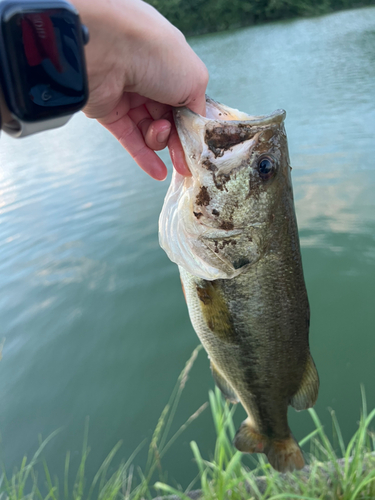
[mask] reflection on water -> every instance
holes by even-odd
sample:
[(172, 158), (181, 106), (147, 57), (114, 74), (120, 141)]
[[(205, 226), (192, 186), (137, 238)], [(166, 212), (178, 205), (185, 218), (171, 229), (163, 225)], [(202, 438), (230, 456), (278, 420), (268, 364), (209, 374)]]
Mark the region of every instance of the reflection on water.
[[(65, 128), (18, 141), (2, 136), (0, 146), (0, 337), (6, 337), (0, 368), (0, 425), (3, 458), (9, 469), (35, 449), (38, 433), (45, 437), (58, 428), (62, 429), (45, 453), (53, 473), (61, 473), (67, 449), (72, 451), (73, 468), (78, 462), (85, 418), (90, 416), (90, 473), (94, 472), (117, 441), (123, 440), (122, 455), (126, 459), (143, 439), (150, 436), (182, 366), (197, 343), (181, 293), (177, 269), (157, 246), (157, 221), (167, 185), (149, 179), (102, 127), (79, 114)], [(280, 107), (287, 109), (287, 127), (306, 279), (312, 311), (311, 347), (322, 380), (317, 408), (324, 422), (329, 422), (328, 407), (336, 408), (346, 439), (354, 429), (359, 410), (361, 381), (366, 385), (369, 406), (375, 406), (373, 312), (375, 248), (375, 172), (374, 159), (375, 103), (375, 8), (365, 8), (312, 19), (285, 22), (194, 38), (190, 41), (211, 72), (209, 95), (252, 114), (266, 114)], [(185, 484), (196, 474), (188, 442), (195, 438), (206, 456), (213, 450), (213, 427), (207, 411), (181, 438), (163, 464), (173, 478)], [(206, 358), (201, 354), (193, 371), (176, 418), (176, 427), (207, 399), (207, 389), (213, 385)], [(313, 428), (308, 414), (291, 412), (291, 424), (297, 439)], [(239, 423), (244, 416), (239, 409), (236, 416)], [(145, 450), (138, 456), (141, 464)]]

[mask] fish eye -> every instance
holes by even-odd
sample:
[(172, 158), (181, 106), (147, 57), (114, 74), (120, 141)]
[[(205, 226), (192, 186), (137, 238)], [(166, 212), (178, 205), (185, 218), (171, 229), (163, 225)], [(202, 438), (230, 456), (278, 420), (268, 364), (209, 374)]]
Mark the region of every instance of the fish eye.
[(275, 172), (275, 161), (271, 158), (268, 156), (263, 156), (258, 159), (257, 164), (258, 171), (261, 178), (261, 179), (266, 180), (270, 179), (274, 174)]

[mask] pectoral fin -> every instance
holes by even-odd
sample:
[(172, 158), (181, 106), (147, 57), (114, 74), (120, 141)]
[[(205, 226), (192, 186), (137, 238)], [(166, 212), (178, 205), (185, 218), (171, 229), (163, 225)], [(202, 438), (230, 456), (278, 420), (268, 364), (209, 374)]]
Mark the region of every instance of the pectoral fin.
[(313, 360), (310, 354), (309, 354), (301, 384), (298, 390), (291, 399), (290, 404), (298, 411), (304, 410), (311, 407), (315, 404), (318, 395), (319, 383), (319, 377)]
[(217, 369), (212, 361), (211, 362), (211, 369), (214, 380), (217, 386), (223, 394), (226, 399), (230, 402), (234, 404), (238, 403), (239, 401), (238, 397), (235, 392), (230, 385)]

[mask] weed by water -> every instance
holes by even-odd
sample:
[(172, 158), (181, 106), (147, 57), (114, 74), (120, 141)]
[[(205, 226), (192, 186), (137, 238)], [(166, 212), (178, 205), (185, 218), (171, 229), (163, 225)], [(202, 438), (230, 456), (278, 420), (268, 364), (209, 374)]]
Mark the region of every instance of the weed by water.
[[(196, 442), (191, 443), (192, 451), (199, 470), (199, 487), (205, 500), (258, 500), (267, 499), (271, 500), (284, 499), (317, 500), (375, 500), (375, 435), (369, 428), (375, 416), (375, 409), (368, 415), (365, 394), (362, 387), (362, 409), (358, 429), (346, 447), (335, 414), (331, 412), (333, 427), (333, 440), (338, 442), (339, 453), (338, 454), (324, 430), (316, 411), (310, 408), (309, 412), (315, 425), (315, 430), (299, 442), (300, 446), (310, 443), (309, 464), (303, 471), (281, 474), (273, 470), (262, 454), (256, 458), (252, 457), (253, 465), (252, 469), (243, 464), (243, 456), (239, 451), (234, 451), (232, 443), (235, 433), (232, 416), (234, 408), (225, 403), (218, 389), (210, 393), (210, 402), (217, 438), (213, 460), (204, 459)], [(187, 490), (183, 494), (165, 483), (157, 482), (154, 486), (165, 494), (173, 494), (186, 500)]]
[[(189, 359), (179, 377), (169, 401), (159, 419), (149, 445), (147, 462), (143, 470), (133, 467), (134, 458), (144, 443), (112, 473), (108, 473), (114, 458), (119, 451), (121, 443), (115, 446), (104, 461), (90, 484), (86, 480), (86, 464), (89, 453), (88, 442), (88, 423), (85, 428), (81, 461), (73, 482), (69, 485), (70, 469), (70, 454), (66, 455), (63, 484), (53, 477), (43, 456), (43, 451), (56, 432), (43, 442), (30, 461), (25, 456), (19, 468), (10, 476), (3, 472), (0, 485), (0, 500), (132, 500), (151, 499), (158, 494), (175, 495), (183, 500), (187, 500), (192, 489), (200, 489), (202, 498), (209, 500), (260, 500), (264, 499), (337, 500), (375, 500), (375, 435), (369, 428), (375, 416), (375, 409), (368, 414), (365, 395), (362, 388), (362, 408), (358, 429), (350, 441), (345, 445), (335, 414), (331, 412), (333, 427), (333, 440), (329, 439), (315, 411), (309, 410), (316, 429), (300, 442), (301, 447), (310, 442), (309, 463), (307, 468), (297, 473), (279, 474), (271, 468), (262, 455), (250, 458), (251, 467), (244, 464), (244, 456), (233, 448), (232, 441), (235, 434), (233, 419), (235, 407), (225, 403), (218, 389), (209, 392), (209, 401), (217, 437), (213, 458), (209, 460), (203, 456), (196, 441), (190, 444), (197, 467), (197, 476), (185, 491), (174, 488), (166, 482), (161, 463), (163, 457), (178, 437), (200, 414), (208, 404), (202, 406), (170, 437), (170, 432), (175, 413), (190, 371), (198, 353), (198, 347)], [(154, 474), (159, 472), (160, 480), (154, 484)], [(37, 470), (41, 463), (43, 472), (38, 477)]]

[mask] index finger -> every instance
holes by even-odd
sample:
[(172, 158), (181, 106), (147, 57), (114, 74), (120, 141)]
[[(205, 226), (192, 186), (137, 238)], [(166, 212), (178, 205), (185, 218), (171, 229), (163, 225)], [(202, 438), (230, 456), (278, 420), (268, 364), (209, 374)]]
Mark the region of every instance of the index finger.
[(183, 103), (179, 103), (179, 105), (188, 107), (190, 109), (194, 112), (202, 116), (206, 116), (206, 95), (204, 94), (200, 94), (199, 96), (195, 97), (192, 98)]

